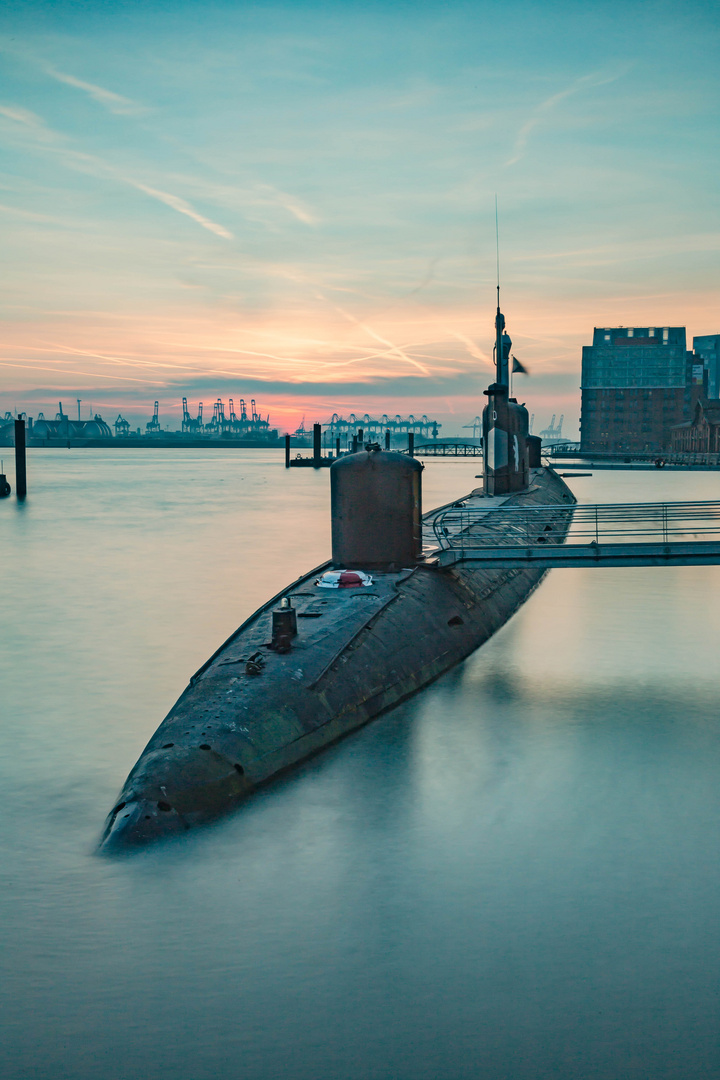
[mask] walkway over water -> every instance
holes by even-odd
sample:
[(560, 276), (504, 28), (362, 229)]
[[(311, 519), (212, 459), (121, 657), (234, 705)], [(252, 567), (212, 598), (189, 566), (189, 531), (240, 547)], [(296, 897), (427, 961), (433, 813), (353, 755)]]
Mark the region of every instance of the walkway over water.
[[(699, 565), (720, 563), (720, 501), (604, 504), (521, 507), (502, 505), (469, 508), (455, 505), (435, 516), (432, 526), (438, 549), (433, 553), (441, 566), (470, 562), (490, 567), (620, 566)], [(566, 541), (558, 534), (558, 510), (572, 520)]]
[(482, 457), (482, 449), (479, 445), (464, 443), (453, 443), (433, 442), (435, 443), (417, 445), (414, 447), (413, 456), (420, 457)]

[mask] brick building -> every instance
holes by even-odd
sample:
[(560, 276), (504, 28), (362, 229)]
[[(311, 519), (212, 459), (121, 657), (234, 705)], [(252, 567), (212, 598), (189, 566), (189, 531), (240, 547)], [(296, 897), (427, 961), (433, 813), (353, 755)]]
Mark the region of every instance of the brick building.
[(704, 384), (703, 362), (686, 349), (686, 332), (684, 327), (626, 327), (622, 328), (594, 328), (593, 345), (583, 347), (582, 356), (581, 452), (655, 452), (670, 447), (672, 428), (690, 417), (695, 401), (703, 394)]
[(696, 403), (692, 419), (674, 426), (671, 432), (671, 450), (678, 452), (701, 454), (720, 454), (720, 400), (699, 399)]

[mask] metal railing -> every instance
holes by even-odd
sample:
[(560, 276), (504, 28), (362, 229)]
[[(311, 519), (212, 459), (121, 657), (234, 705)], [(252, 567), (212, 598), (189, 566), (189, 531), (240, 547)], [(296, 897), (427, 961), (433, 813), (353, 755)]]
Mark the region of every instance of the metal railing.
[(461, 548), (506, 545), (531, 545), (556, 541), (574, 544), (643, 541), (653, 540), (664, 543), (684, 537), (695, 539), (720, 535), (720, 500), (669, 503), (583, 504), (558, 504), (533, 507), (499, 507), (491, 509), (448, 508), (433, 520), (433, 529), (440, 548)]
[(700, 450), (630, 451), (594, 451), (590, 450), (580, 451), (580, 444), (575, 444), (575, 447), (568, 448), (564, 445), (550, 446), (543, 445), (541, 454), (548, 459), (575, 459), (583, 463), (594, 462), (599, 463), (604, 462), (629, 464), (634, 463), (652, 464), (660, 468), (667, 466), (703, 466), (711, 468), (720, 467), (720, 453)]
[(463, 443), (431, 443), (429, 444), (422, 444), (414, 446), (414, 457), (482, 457), (482, 448), (476, 445)]

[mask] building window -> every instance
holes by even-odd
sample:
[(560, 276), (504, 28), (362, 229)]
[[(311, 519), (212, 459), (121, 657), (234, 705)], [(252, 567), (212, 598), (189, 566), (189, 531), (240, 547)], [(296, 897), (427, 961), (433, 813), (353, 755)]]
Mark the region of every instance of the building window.
[(628, 328), (627, 333), (627, 337), (631, 339), (634, 335), (634, 329), (632, 328)]
[(663, 328), (663, 343), (667, 343), (669, 338), (669, 328)]

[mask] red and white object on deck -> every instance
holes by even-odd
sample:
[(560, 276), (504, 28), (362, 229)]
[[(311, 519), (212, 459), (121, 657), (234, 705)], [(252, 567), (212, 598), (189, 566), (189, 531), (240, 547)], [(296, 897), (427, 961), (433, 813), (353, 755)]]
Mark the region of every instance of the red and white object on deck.
[(323, 574), (321, 578), (317, 579), (316, 583), (319, 587), (336, 589), (339, 588), (347, 588), (366, 587), (372, 585), (372, 576), (361, 571), (341, 569), (341, 570), (329, 571)]

